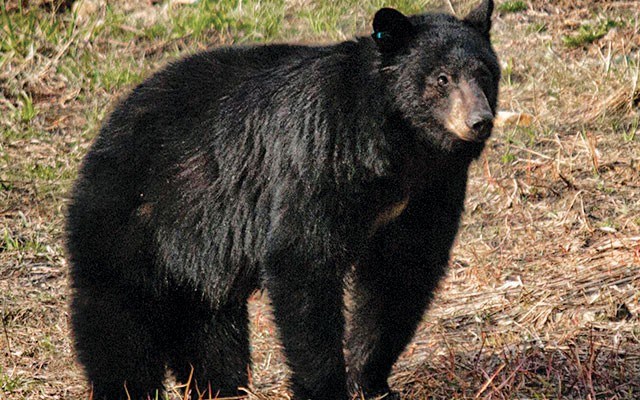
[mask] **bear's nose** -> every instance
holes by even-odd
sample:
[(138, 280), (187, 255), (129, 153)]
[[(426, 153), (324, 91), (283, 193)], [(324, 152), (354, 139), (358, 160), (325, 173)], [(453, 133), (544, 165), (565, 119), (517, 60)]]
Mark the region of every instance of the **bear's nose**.
[(483, 111), (470, 114), (466, 122), (467, 126), (473, 131), (478, 140), (483, 140), (489, 137), (491, 130), (493, 126), (494, 115), (486, 111)]

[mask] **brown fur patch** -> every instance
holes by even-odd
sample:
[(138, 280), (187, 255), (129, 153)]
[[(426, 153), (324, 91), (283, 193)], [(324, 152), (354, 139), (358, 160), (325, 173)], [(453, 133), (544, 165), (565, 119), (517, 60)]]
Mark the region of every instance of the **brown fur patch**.
[(399, 202), (394, 203), (383, 209), (377, 216), (373, 224), (372, 233), (376, 231), (381, 227), (391, 222), (400, 216), (405, 210), (409, 202), (409, 198), (408, 196)]
[[(451, 92), (449, 99), (449, 109), (445, 121), (445, 127), (451, 132), (463, 140), (468, 141), (474, 140), (473, 136), (470, 129), (466, 123), (467, 116), (469, 112), (464, 96), (464, 91), (460, 89), (456, 89)], [(461, 87), (464, 82), (461, 82)]]
[(470, 83), (463, 79), (459, 83), (457, 88), (450, 93), (449, 100), (449, 111), (445, 119), (445, 127), (461, 139), (465, 141), (475, 141), (476, 137), (471, 130), (466, 121), (476, 101), (474, 91)]
[(141, 204), (136, 210), (136, 216), (142, 220), (148, 220), (151, 216), (153, 212), (153, 208), (154, 208), (153, 204), (149, 202), (148, 202)]

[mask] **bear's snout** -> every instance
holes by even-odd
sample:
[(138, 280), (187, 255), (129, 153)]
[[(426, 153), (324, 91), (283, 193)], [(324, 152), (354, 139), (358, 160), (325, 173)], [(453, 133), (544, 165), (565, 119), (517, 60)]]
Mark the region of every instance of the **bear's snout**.
[(486, 140), (490, 135), (493, 127), (493, 123), (494, 115), (488, 110), (482, 110), (475, 110), (469, 114), (466, 123), (472, 132), (476, 139), (476, 141), (481, 141)]

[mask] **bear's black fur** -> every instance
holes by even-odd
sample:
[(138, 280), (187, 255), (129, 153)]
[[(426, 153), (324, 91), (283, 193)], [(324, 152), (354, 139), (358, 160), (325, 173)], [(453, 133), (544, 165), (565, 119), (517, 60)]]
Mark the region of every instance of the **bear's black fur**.
[[(282, 45), (222, 48), (198, 54), (172, 64), (143, 83), (112, 112), (84, 162), (68, 212), (68, 245), (73, 292), (72, 321), (78, 355), (93, 386), (95, 399), (145, 398), (163, 387), (166, 366), (183, 382), (193, 370), (193, 379), (200, 389), (226, 395), (248, 385), (249, 354), (247, 297), (261, 286), (268, 291), (291, 372), (291, 389), (296, 399), (348, 399), (348, 392), (361, 391), (369, 397), (390, 392), (386, 379), (397, 357), (409, 342), (437, 284), (445, 271), (463, 207), (469, 163), (479, 155), (492, 128), (500, 69), (488, 38), (493, 2), (486, 0), (463, 20), (439, 13), (410, 17), (388, 8), (376, 13), (373, 36), (321, 47)], [(354, 305), (349, 329), (345, 332), (343, 291), (347, 275)]]

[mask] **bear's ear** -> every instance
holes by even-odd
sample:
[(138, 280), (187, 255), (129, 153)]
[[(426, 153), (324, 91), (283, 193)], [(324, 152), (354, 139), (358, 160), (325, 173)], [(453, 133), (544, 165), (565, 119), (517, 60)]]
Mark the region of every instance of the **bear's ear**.
[(414, 28), (408, 17), (396, 10), (391, 8), (381, 8), (375, 15), (373, 22), (373, 32), (372, 36), (381, 52), (386, 53), (391, 53), (402, 50), (412, 37), (414, 33)]
[(491, 23), (491, 16), (494, 8), (494, 4), (492, 0), (483, 0), (481, 4), (471, 11), (463, 20), (468, 23), (485, 37), (488, 39), (490, 35)]

